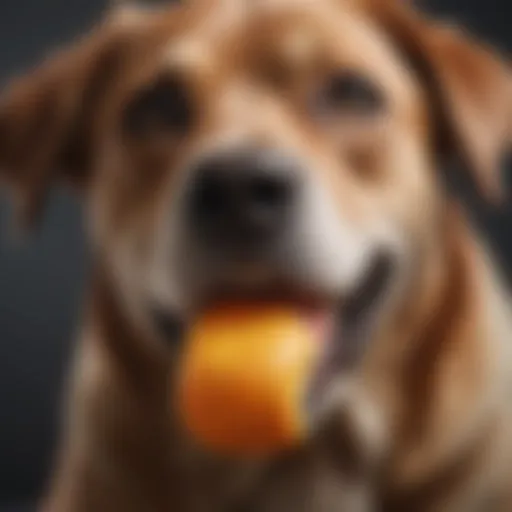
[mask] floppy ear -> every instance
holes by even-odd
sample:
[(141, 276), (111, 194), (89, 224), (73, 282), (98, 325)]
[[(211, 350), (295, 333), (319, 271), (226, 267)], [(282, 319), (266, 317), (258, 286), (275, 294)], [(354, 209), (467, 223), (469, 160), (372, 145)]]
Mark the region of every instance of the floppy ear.
[(414, 10), (402, 1), (370, 0), (372, 12), (387, 29), (423, 81), (430, 97), (432, 113), (435, 118), (436, 126), (437, 149), (443, 157), (451, 159), (455, 157), (470, 171), (481, 192), (492, 201), (500, 200), (503, 193), (500, 176), (502, 158), (510, 150), (512, 119), (512, 68), (493, 51), (486, 48), (455, 27), (434, 22)]
[(43, 204), (47, 190), (54, 180), (61, 178), (80, 186), (87, 182), (95, 145), (96, 118), (107, 89), (117, 76), (127, 49), (127, 39), (125, 34), (106, 23), (83, 41), (50, 58), (37, 69), (13, 81), (0, 96), (0, 182), (12, 189), (20, 221), (26, 226), (32, 225), (37, 218)]

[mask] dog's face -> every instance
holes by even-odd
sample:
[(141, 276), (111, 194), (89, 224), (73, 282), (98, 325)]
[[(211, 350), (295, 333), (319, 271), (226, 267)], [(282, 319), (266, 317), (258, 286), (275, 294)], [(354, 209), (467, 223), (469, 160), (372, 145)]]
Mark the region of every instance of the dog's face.
[(7, 178), (23, 192), (26, 207), (35, 204), (57, 168), (82, 186), (90, 214), (90, 230), (99, 263), (108, 270), (128, 310), (160, 340), (166, 336), (160, 325), (167, 316), (191, 321), (206, 303), (227, 296), (271, 296), (300, 304), (306, 314), (330, 327), (325, 359), (329, 377), (355, 365), (377, 319), (392, 311), (392, 300), (417, 263), (418, 254), (434, 248), (442, 216), (443, 197), (435, 171), (439, 156), (437, 139), (443, 127), (443, 151), (449, 156), (464, 154), (482, 183), (492, 189), (493, 171), (508, 125), (508, 77), (500, 63), (456, 34), (437, 29), (400, 6), (329, 0), (310, 2), (275, 1), (225, 2), (218, 0), (170, 8), (168, 12), (132, 12), (111, 21), (88, 40), (12, 87), (0, 109), (0, 155)]
[(180, 28), (168, 29), (145, 57), (144, 67), (135, 62), (126, 73), (103, 128), (97, 172), (91, 191), (92, 237), (101, 248), (132, 310), (158, 329), (174, 314), (192, 323), (206, 303), (228, 296), (236, 299), (264, 295), (299, 304), (310, 321), (323, 324), (317, 335), (329, 339), (312, 402), (318, 405), (330, 379), (343, 367), (349, 370), (358, 359), (370, 333), (360, 331), (372, 325), (418, 249), (410, 240), (431, 238), (437, 194), (427, 133), (428, 121), (422, 89), (382, 29), (356, 9), (331, 2), (265, 2), (235, 6), (216, 3), (210, 13), (201, 7), (178, 13), (173, 20)]
[[(102, 245), (128, 296), (138, 299), (137, 309), (153, 305), (169, 311), (192, 316), (207, 300), (214, 300), (221, 295), (270, 294), (313, 303), (312, 307), (342, 309), (376, 272), (383, 277), (399, 259), (408, 258), (406, 245), (412, 234), (429, 227), (430, 219), (420, 218), (435, 198), (426, 132), (427, 121), (420, 89), (382, 32), (356, 11), (326, 3), (291, 4), (215, 9), (209, 17), (199, 10), (186, 27), (167, 34), (148, 55), (147, 70), (136, 67), (127, 76), (105, 127), (98, 171), (91, 195), (94, 239)], [(375, 283), (378, 294), (382, 283)]]

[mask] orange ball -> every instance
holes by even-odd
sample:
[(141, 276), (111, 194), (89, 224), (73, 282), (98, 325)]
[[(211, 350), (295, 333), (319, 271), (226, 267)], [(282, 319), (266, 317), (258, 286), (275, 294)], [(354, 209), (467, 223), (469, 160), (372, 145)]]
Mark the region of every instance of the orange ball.
[(179, 388), (179, 403), (186, 428), (198, 441), (211, 449), (230, 455), (250, 456), (267, 454), (290, 447), (303, 439), (308, 427), (305, 412), (305, 393), (319, 348), (305, 319), (294, 308), (275, 304), (247, 304), (243, 305), (226, 305), (207, 311), (192, 328), (186, 345)]

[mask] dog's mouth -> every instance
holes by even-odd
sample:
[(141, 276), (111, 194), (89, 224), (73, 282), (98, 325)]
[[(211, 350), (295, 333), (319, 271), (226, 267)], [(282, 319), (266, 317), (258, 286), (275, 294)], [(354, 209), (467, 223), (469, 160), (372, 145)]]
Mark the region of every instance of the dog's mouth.
[[(218, 290), (205, 299), (198, 311), (208, 308), (212, 303), (225, 302), (276, 302), (288, 304), (298, 311), (310, 330), (312, 340), (320, 346), (320, 355), (316, 368), (312, 371), (306, 398), (306, 405), (312, 416), (332, 382), (339, 376), (355, 370), (369, 343), (390, 289), (396, 264), (393, 257), (388, 252), (376, 252), (358, 284), (350, 293), (341, 298), (322, 297), (321, 294), (307, 293), (298, 293), (289, 287), (277, 287), (272, 289), (250, 293), (237, 290)], [(179, 347), (177, 340), (181, 340), (189, 327), (165, 310), (158, 308), (153, 308), (152, 315), (161, 335), (173, 345)]]

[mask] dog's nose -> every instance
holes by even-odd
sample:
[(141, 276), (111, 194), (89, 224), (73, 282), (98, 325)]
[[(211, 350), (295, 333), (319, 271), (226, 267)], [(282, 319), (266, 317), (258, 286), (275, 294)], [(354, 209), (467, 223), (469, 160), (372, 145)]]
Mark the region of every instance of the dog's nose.
[(244, 150), (214, 154), (202, 160), (195, 169), (189, 201), (191, 225), (201, 236), (218, 243), (227, 242), (239, 244), (250, 244), (267, 243), (284, 229), (296, 198), (297, 184), (296, 168), (290, 160), (277, 152), (268, 150)]

